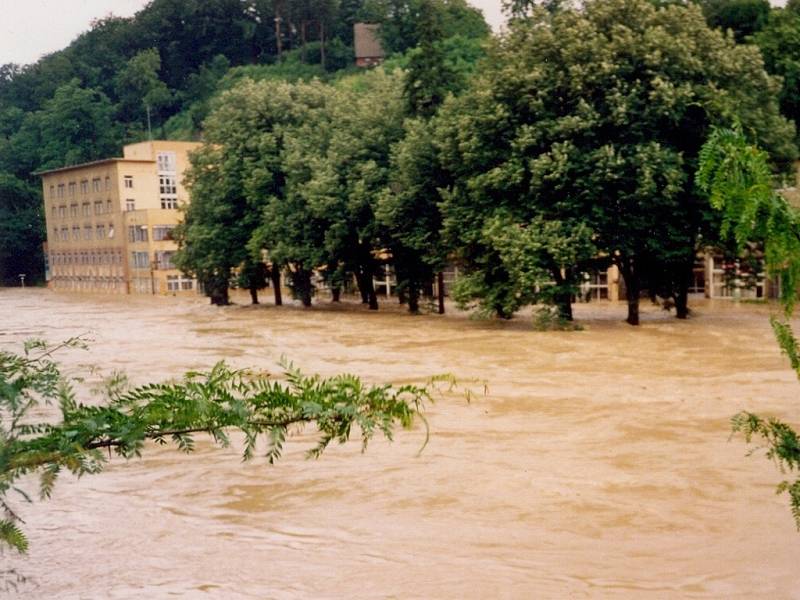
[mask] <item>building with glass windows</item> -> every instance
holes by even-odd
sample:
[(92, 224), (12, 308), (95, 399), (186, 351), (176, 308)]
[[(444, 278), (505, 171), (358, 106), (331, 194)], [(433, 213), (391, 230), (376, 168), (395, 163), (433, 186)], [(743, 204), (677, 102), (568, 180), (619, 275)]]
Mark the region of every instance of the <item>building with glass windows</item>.
[(171, 233), (180, 220), (179, 206), (190, 200), (182, 184), (183, 174), (189, 165), (188, 152), (200, 145), (194, 142), (148, 141), (124, 146), (123, 157), (106, 159), (41, 172), (47, 232), (46, 256), (48, 285), (54, 289), (129, 294), (166, 294), (196, 292), (196, 281), (182, 275), (171, 262), (177, 248)]

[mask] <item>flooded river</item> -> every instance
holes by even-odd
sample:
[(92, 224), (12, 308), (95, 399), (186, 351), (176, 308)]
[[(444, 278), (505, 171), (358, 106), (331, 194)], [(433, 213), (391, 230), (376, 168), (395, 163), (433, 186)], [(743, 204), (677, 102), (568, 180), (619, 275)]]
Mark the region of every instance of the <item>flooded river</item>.
[(748, 457), (741, 439), (729, 440), (729, 417), (743, 408), (774, 414), (798, 424), (800, 386), (780, 355), (768, 325), (766, 307), (700, 304), (694, 319), (683, 323), (647, 307), (640, 329), (624, 325), (624, 305), (578, 305), (584, 332), (534, 333), (525, 321), (476, 323), (461, 316), (406, 316), (396, 307), (375, 314), (353, 305), (340, 308), (210, 307), (202, 299), (118, 298), (60, 295), (43, 290), (0, 290), (0, 347), (11, 348), (32, 335), (55, 341), (89, 331), (94, 339), (89, 350), (61, 354), (71, 373), (84, 364), (126, 371), (135, 383), (167, 378), (223, 359), (234, 365), (273, 369), (284, 354), (306, 371), (329, 375), (349, 370), (371, 382), (418, 382), (445, 371), (463, 380), (486, 380), (489, 392), (467, 402), (461, 394), (446, 394), (427, 410), (433, 437), (421, 456), (422, 428), (399, 433), (394, 443), (377, 441), (362, 456), (358, 442), (332, 448), (316, 462), (303, 459), (309, 436), (290, 442), (283, 460), (271, 467), (262, 460), (241, 463), (237, 447), (223, 451), (202, 443), (194, 457), (151, 446), (142, 460), (112, 462), (102, 475), (61, 479), (50, 501), (21, 507), (32, 545), (28, 558), (0, 557), (29, 578), (18, 595), (35, 598), (800, 598), (800, 540), (784, 497), (773, 494), (781, 475), (761, 455)]

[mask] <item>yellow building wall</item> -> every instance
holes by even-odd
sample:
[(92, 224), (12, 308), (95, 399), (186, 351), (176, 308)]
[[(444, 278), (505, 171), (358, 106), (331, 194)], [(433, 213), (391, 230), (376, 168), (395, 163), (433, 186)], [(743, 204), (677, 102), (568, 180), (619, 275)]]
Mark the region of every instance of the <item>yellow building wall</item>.
[[(200, 144), (184, 142), (153, 141), (125, 146), (123, 158), (110, 159), (43, 173), (42, 178), (47, 235), (47, 249), (50, 268), (50, 287), (62, 290), (119, 293), (196, 293), (196, 286), (168, 264), (159, 264), (158, 258), (170, 257), (159, 253), (176, 251), (177, 247), (172, 239), (154, 240), (154, 227), (171, 227), (178, 224), (182, 214), (178, 209), (162, 208), (156, 159), (158, 151), (174, 152), (176, 160), (176, 183), (178, 204), (189, 202), (188, 194), (181, 184), (183, 172), (188, 166), (188, 151)], [(130, 229), (133, 225), (146, 233), (146, 241), (131, 241)], [(144, 252), (147, 256), (147, 267), (134, 265), (134, 252)]]

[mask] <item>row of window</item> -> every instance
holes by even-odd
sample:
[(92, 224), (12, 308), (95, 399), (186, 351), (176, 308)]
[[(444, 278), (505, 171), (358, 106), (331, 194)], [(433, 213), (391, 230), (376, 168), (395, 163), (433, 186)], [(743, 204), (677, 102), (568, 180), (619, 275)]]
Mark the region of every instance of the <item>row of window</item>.
[(194, 289), (194, 280), (180, 275), (178, 276), (167, 276), (167, 291), (173, 291), (190, 290)]
[[(173, 261), (175, 251), (159, 251), (154, 254), (153, 265), (153, 269), (175, 269), (176, 267)], [(134, 268), (149, 268), (151, 263), (149, 253), (141, 251), (133, 251), (131, 254), (131, 266)]]
[[(49, 187), (49, 198), (54, 198), (75, 197), (77, 192), (78, 187), (77, 182), (72, 181), (65, 184), (51, 184)], [(91, 193), (98, 193), (104, 190), (109, 192), (112, 188), (110, 176), (106, 176), (103, 184), (101, 178), (95, 178), (91, 180)], [(80, 181), (80, 195), (86, 195), (90, 193), (89, 179)], [(133, 176), (123, 176), (125, 189), (133, 189)]]
[[(49, 198), (64, 198), (67, 193), (69, 197), (75, 197), (77, 189), (77, 184), (74, 180), (66, 184), (50, 185), (49, 190)], [(91, 188), (92, 192), (100, 192), (104, 187), (106, 191), (111, 191), (111, 177), (105, 176), (105, 184), (103, 187), (101, 178), (93, 178)], [(83, 196), (89, 193), (89, 180), (85, 179), (80, 182), (80, 192)]]
[[(174, 225), (154, 225), (152, 228), (153, 241), (164, 241), (173, 239), (173, 231), (175, 227)], [(144, 242), (148, 241), (148, 231), (146, 226), (130, 225), (132, 226), (128, 226), (128, 241), (133, 243), (140, 242)]]
[(57, 241), (67, 242), (71, 240), (73, 241), (98, 239), (96, 240), (113, 239), (115, 236), (115, 231), (113, 223), (109, 223), (107, 228), (105, 224), (98, 224), (94, 226), (90, 224), (85, 224), (82, 228), (78, 225), (73, 225), (71, 229), (67, 227), (57, 228), (53, 228), (53, 239)]
[(54, 266), (73, 265), (118, 265), (122, 263), (122, 253), (118, 251), (83, 251), (79, 252), (53, 253), (50, 256), (50, 264)]
[[(54, 218), (66, 218), (67, 216), (74, 217), (82, 216), (89, 217), (92, 213), (92, 203), (85, 202), (80, 205), (76, 203), (68, 205), (62, 205), (56, 206), (54, 203), (51, 208), (51, 216)], [(113, 204), (111, 198), (106, 201), (98, 200), (93, 203), (93, 211), (95, 215), (108, 214), (113, 213)]]

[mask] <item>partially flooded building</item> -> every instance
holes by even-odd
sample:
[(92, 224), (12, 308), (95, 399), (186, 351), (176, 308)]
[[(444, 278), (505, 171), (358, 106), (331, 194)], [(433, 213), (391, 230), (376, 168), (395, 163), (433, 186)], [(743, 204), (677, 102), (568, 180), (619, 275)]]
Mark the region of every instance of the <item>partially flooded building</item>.
[(197, 282), (182, 275), (171, 261), (177, 248), (171, 233), (180, 220), (179, 206), (190, 199), (182, 185), (183, 173), (189, 167), (188, 152), (200, 145), (192, 142), (162, 141), (147, 141), (124, 146), (122, 157), (110, 158), (41, 172), (47, 232), (46, 252), (48, 284), (52, 289), (123, 294), (168, 294), (194, 292)]

